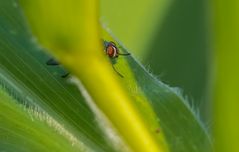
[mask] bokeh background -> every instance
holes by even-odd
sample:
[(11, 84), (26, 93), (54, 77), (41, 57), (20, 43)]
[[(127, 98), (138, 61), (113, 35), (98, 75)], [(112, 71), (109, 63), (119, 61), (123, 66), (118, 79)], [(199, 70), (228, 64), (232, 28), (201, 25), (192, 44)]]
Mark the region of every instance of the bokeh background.
[[(239, 19), (239, 1), (235, 0), (224, 1), (220, 0), (136, 0), (100, 0), (100, 22), (115, 38), (116, 42), (121, 42), (134, 57), (163, 82), (173, 87), (178, 87), (182, 90), (182, 94), (187, 98), (194, 111), (198, 112), (207, 130), (212, 134), (211, 138), (217, 152), (238, 152), (239, 126), (238, 118), (239, 114), (239, 80), (239, 42)], [(16, 0), (6, 1), (1, 1), (0, 18), (0, 36), (2, 36), (0, 50), (1, 77), (5, 80), (1, 82), (4, 90), (0, 95), (9, 100), (4, 92), (8, 92), (21, 102), (28, 97), (39, 97), (38, 104), (43, 106), (53, 114), (59, 114), (59, 121), (63, 118), (72, 118), (64, 120), (79, 130), (79, 138), (82, 132), (101, 143), (103, 149), (113, 149), (112, 145), (108, 144), (102, 135), (101, 128), (97, 128), (95, 119), (83, 97), (79, 96), (78, 90), (62, 80), (59, 76), (63, 69), (51, 69), (45, 63), (50, 57), (44, 53), (40, 59), (39, 54), (43, 52), (37, 43), (36, 39), (32, 37), (24, 20), (25, 19)], [(43, 0), (39, 0), (38, 3), (22, 0), (27, 6), (25, 10), (40, 30), (44, 41), (58, 40), (51, 44), (62, 47), (67, 50), (68, 42), (77, 46), (82, 46), (83, 49), (71, 49), (83, 53), (89, 45), (94, 50), (101, 47), (96, 42), (100, 39), (96, 37), (97, 30), (85, 29), (84, 23), (89, 21), (90, 25), (98, 30), (98, 1), (73, 0), (65, 12), (58, 8), (65, 8), (65, 1), (58, 3), (60, 7), (55, 7), (56, 0), (46, 6)], [(32, 120), (27, 123), (15, 118), (13, 114), (8, 114), (8, 109), (1, 106), (2, 110), (0, 114), (6, 119), (0, 119), (3, 129), (2, 134), (23, 148), (29, 148), (21, 145), (29, 143), (24, 139), (29, 139), (30, 143), (34, 143), (31, 137), (35, 137), (35, 134), (30, 134), (28, 138), (23, 135), (23, 140), (10, 135), (26, 134), (20, 130), (18, 125), (11, 125), (19, 122), (24, 127), (29, 128), (30, 124), (35, 125)], [(89, 61), (78, 64), (77, 60), (72, 60), (77, 63), (72, 65), (73, 72), (87, 75), (83, 77), (86, 83), (91, 81), (86, 72), (96, 71), (101, 68), (94, 66), (95, 69), (79, 68), (79, 65), (88, 65)], [(199, 141), (201, 132), (173, 126), (179, 134), (195, 137), (196, 142), (202, 144), (205, 138)], [(181, 108), (176, 107), (171, 111), (179, 113), (170, 113), (169, 117), (174, 121), (176, 116), (181, 117), (176, 124), (194, 126), (193, 121), (184, 122)], [(88, 83), (92, 93), (96, 93), (98, 101), (103, 101), (113, 87), (108, 86), (106, 91), (98, 92), (93, 90), (100, 85), (96, 83)], [(55, 12), (55, 8), (66, 16), (61, 16), (57, 13), (50, 17), (46, 12), (47, 20), (42, 19), (41, 13), (35, 14), (38, 10), (27, 3), (43, 10)], [(78, 11), (88, 15), (81, 20), (72, 20), (67, 16), (78, 18), (78, 14), (74, 14), (73, 7)], [(57, 36), (52, 38), (46, 35), (59, 32), (69, 38), (69, 42)], [(109, 116), (117, 115), (108, 102), (101, 102), (106, 103)], [(83, 41), (72, 41), (72, 34), (79, 30), (76, 36)], [(184, 140), (178, 140), (174, 134), (170, 138), (180, 141), (192, 142), (189, 137)], [(124, 132), (127, 138), (135, 137), (128, 132)], [(74, 107), (81, 107), (87, 110), (79, 116), (82, 110)], [(48, 143), (45, 137), (35, 139)], [(68, 18), (71, 22), (74, 29), (68, 27)], [(147, 85), (148, 81), (143, 82), (140, 78), (138, 81), (143, 85)], [(84, 37), (88, 34), (92, 36), (90, 41)], [(8, 125), (12, 128), (13, 132), (7, 132)], [(158, 116), (167, 116), (161, 110)], [(172, 102), (166, 102), (173, 106), (176, 105), (173, 99)], [(112, 119), (121, 127), (121, 123), (116, 119)], [(78, 93), (77, 100), (71, 94)], [(68, 62), (59, 58), (63, 65)], [(114, 106), (117, 111), (122, 112), (118, 106)], [(61, 50), (53, 48), (52, 53)], [(34, 128), (36, 133), (40, 133), (39, 129)], [(62, 150), (63, 145), (59, 144), (58, 148)], [(198, 150), (192, 143), (190, 147)], [(173, 144), (176, 150), (178, 150), (177, 144)], [(88, 123), (81, 125), (86, 119)], [(90, 52), (96, 56), (97, 52)], [(111, 101), (118, 101), (116, 97)], [(39, 24), (42, 20), (44, 26)], [(151, 98), (158, 100), (157, 96)], [(44, 84), (43, 77), (47, 80)], [(131, 139), (132, 143), (138, 142)], [(72, 149), (72, 144), (67, 146)], [(125, 114), (123, 118), (129, 118)], [(62, 17), (66, 19), (63, 23)], [(171, 130), (167, 125), (166, 129)], [(83, 104), (78, 102), (82, 100)], [(151, 127), (145, 127), (146, 130)], [(6, 146), (7, 149), (12, 147)], [(16, 144), (11, 144), (16, 147)]]
[(183, 90), (183, 94), (188, 97), (191, 105), (197, 110), (207, 129), (213, 131), (213, 142), (215, 139), (216, 151), (225, 152), (235, 152), (239, 151), (238, 147), (239, 131), (238, 111), (239, 105), (239, 83), (238, 79), (239, 75), (239, 42), (239, 19), (239, 1), (235, 0), (224, 1), (222, 0), (213, 0), (209, 1), (203, 0), (158, 0), (138, 1), (134, 0), (130, 1), (124, 0), (119, 1), (115, 0), (101, 0), (101, 20), (103, 24), (111, 30), (134, 55), (140, 61), (153, 73), (158, 76), (164, 82), (174, 87), (179, 87)]
[(204, 0), (158, 0), (138, 1), (134, 0), (130, 1), (126, 0), (101, 0), (101, 23), (112, 31), (117, 38), (133, 53), (135, 57), (143, 63), (147, 67), (149, 71), (156, 75), (159, 79), (173, 87), (177, 87), (181, 88), (184, 95), (187, 96), (192, 106), (199, 110), (201, 117), (207, 125), (211, 125), (210, 111), (211, 107), (210, 100), (210, 84), (211, 50), (210, 15), (210, 9), (209, 2)]

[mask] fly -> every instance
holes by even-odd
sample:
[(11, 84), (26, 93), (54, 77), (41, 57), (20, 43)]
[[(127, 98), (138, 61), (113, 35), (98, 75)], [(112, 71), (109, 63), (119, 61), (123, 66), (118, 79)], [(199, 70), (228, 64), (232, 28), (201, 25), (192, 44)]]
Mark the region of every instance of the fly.
[[(114, 42), (111, 41), (107, 42), (109, 41), (104, 41), (104, 50), (107, 55), (110, 59), (115, 59), (119, 57), (120, 56), (127, 56), (131, 54), (129, 53), (120, 53), (118, 48)], [(54, 59), (52, 58), (50, 59), (46, 62), (47, 65), (54, 66), (60, 65), (60, 63)], [(115, 72), (121, 77), (123, 78), (124, 76), (115, 69), (114, 64), (115, 63), (112, 63), (112, 67)], [(67, 73), (61, 76), (62, 78), (66, 78), (70, 73)]]

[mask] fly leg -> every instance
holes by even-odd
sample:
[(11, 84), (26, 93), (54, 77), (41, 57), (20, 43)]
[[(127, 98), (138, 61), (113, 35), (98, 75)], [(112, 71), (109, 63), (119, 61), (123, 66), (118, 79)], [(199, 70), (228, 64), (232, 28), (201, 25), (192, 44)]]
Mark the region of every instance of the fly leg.
[(130, 53), (118, 53), (118, 55), (126, 56), (131, 55)]
[(71, 73), (67, 73), (61, 76), (63, 78), (69, 77), (67, 76)]
[(122, 78), (124, 78), (124, 76), (118, 72), (115, 68), (113, 64), (112, 63), (112, 67), (115, 72)]
[(55, 66), (61, 64), (59, 62), (52, 58), (50, 59), (45, 63), (48, 65)]
[[(60, 63), (54, 59), (52, 58), (50, 59), (46, 62), (47, 65), (54, 66), (60, 65)], [(66, 78), (70, 73), (69, 72), (61, 76), (62, 78)]]

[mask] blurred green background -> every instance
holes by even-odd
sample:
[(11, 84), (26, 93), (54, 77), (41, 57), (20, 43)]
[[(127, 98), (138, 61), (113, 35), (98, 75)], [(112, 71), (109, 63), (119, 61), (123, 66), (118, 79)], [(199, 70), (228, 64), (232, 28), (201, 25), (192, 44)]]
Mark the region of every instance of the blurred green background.
[(211, 56), (210, 47), (209, 18), (208, 1), (202, 0), (160, 0), (138, 1), (134, 0), (130, 1), (124, 0), (119, 1), (115, 0), (103, 0), (101, 3), (101, 20), (102, 24), (111, 30), (114, 34), (149, 70), (151, 72), (159, 77), (164, 82), (171, 85), (173, 87), (178, 87), (182, 89), (184, 94), (188, 97), (193, 107), (198, 107), (201, 111), (201, 115), (204, 120), (208, 121), (210, 105), (209, 102), (210, 82), (208, 82), (210, 75), (210, 60)]
[[(100, 23), (117, 38), (146, 68), (164, 82), (173, 87), (177, 87), (181, 88), (184, 95), (188, 98), (193, 110), (199, 111), (199, 114), (205, 123), (204, 125), (215, 133), (215, 143), (217, 151), (226, 152), (239, 152), (237, 145), (239, 136), (238, 126), (239, 104), (239, 83), (238, 79), (239, 75), (238, 67), (239, 63), (239, 42), (239, 22), (238, 18), (239, 10), (239, 1), (233, 0), (226, 1), (214, 0), (209, 1), (203, 0), (151, 0), (145, 1), (133, 0), (129, 1), (125, 0), (100, 0)], [(21, 55), (26, 58), (22, 50), (34, 50), (40, 48), (29, 49), (33, 42), (27, 41), (31, 38), (29, 33), (20, 35), (17, 31), (26, 30), (21, 18), (12, 19), (11, 11), (16, 13), (18, 6), (15, 0), (9, 1), (5, 0), (2, 4), (7, 3), (6, 7), (2, 5), (1, 14), (1, 21), (2, 47), (2, 65), (8, 65), (4, 62), (9, 58), (3, 58), (7, 56), (11, 58), (15, 56), (17, 51)], [(96, 134), (89, 129), (85, 134), (95, 136)], [(29, 78), (23, 74), (23, 80), (30, 83)], [(12, 30), (10, 24), (17, 25), (16, 31)], [(8, 46), (8, 42), (15, 42), (9, 44), (18, 44), (12, 48)], [(41, 80), (41, 71), (38, 71), (37, 79)], [(65, 85), (65, 83), (60, 78), (53, 81), (58, 81)], [(33, 57), (30, 61), (40, 65)], [(85, 116), (80, 114), (78, 119), (85, 118)], [(15, 68), (15, 65), (9, 62), (10, 67)], [(18, 64), (17, 66), (24, 68), (24, 64)], [(95, 122), (90, 118), (93, 127)], [(61, 106), (58, 112), (62, 113)], [(112, 148), (103, 146), (101, 147), (110, 149)], [(31, 69), (26, 72), (31, 74)], [(101, 140), (101, 134), (99, 134), (99, 140)], [(46, 94), (50, 92), (45, 89)], [(15, 53), (8, 50), (15, 50)], [(9, 67), (3, 70), (8, 71)], [(172, 120), (175, 118), (171, 114)], [(16, 48), (20, 45), (21, 49)], [(11, 61), (19, 62), (12, 59)], [(27, 34), (27, 38), (23, 39)], [(5, 9), (10, 7), (10, 10)], [(11, 35), (18, 35), (19, 37)], [(16, 41), (15, 38), (21, 42)], [(79, 122), (77, 120), (77, 127)], [(188, 133), (193, 136), (196, 135)], [(15, 70), (17, 76), (19, 76)], [(211, 111), (212, 107), (214, 111)], [(69, 112), (68, 114), (74, 114)]]

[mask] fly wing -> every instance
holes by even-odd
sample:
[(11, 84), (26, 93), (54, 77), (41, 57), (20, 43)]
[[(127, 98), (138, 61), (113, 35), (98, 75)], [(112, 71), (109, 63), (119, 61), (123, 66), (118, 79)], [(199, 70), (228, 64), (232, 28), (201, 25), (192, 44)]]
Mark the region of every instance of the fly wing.
[(48, 65), (54, 65), (52, 66), (56, 65), (59, 65), (60, 63), (54, 59), (52, 58), (50, 59), (45, 63)]

